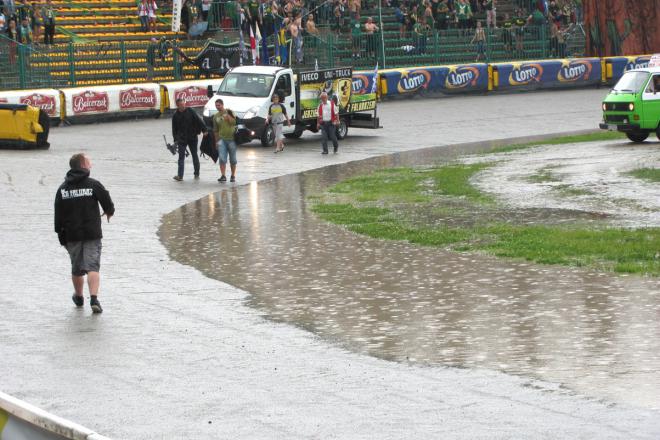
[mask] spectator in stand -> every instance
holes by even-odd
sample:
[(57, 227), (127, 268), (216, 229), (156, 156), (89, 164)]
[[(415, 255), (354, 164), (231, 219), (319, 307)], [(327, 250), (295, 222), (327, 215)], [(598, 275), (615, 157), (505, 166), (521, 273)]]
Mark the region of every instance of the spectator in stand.
[(481, 21), (477, 21), (475, 32), (473, 39), (471, 40), (471, 44), (476, 44), (477, 56), (475, 62), (479, 62), (483, 56), (485, 59), (485, 44), (486, 40), (485, 33)]
[(187, 0), (182, 11), (182, 23), (185, 23), (186, 30), (189, 36), (191, 32), (193, 25), (199, 21), (200, 11), (196, 4), (191, 0)]
[(415, 38), (413, 45), (415, 46), (416, 52), (420, 56), (426, 52), (427, 38), (427, 25), (423, 21), (419, 21), (414, 24), (413, 31)]
[(424, 18), (423, 21), (425, 25), (426, 32), (427, 32), (434, 28), (435, 24), (434, 23), (433, 9), (432, 11), (431, 1), (425, 0)]
[(39, 41), (42, 33), (44, 22), (43, 18), (41, 15), (41, 9), (35, 9), (33, 18), (32, 23), (33, 39), (36, 43)]
[(208, 21), (209, 9), (210, 11), (211, 5), (211, 0), (202, 0), (201, 3), (201, 16), (203, 21)]
[(334, 13), (334, 25), (335, 31), (338, 36), (340, 35), (344, 27), (344, 18), (345, 8), (344, 4), (342, 0), (335, 0)]
[(446, 0), (440, 0), (438, 3), (436, 15), (435, 17), (436, 29), (442, 32), (446, 31), (448, 27), (449, 12), (449, 8)]
[(33, 41), (33, 36), (31, 27), (29, 23), (29, 18), (22, 18), (21, 24), (18, 28), (18, 42), (25, 45), (31, 45)]
[(28, 23), (31, 19), (33, 14), (32, 8), (30, 4), (28, 4), (26, 0), (22, 0), (16, 8), (16, 16), (19, 23), (23, 23), (23, 19), (28, 19)]
[(504, 21), (502, 24), (502, 38), (506, 55), (509, 59), (512, 55), (513, 39), (513, 22), (510, 18), (510, 15), (507, 13), (505, 13)]
[(146, 33), (148, 30), (148, 26), (149, 16), (148, 18), (149, 10), (149, 6), (147, 2), (149, 0), (141, 0), (138, 6), (138, 16), (141, 24), (140, 31)]
[(369, 57), (376, 58), (376, 46), (377, 48), (376, 40), (376, 36), (375, 32), (379, 32), (379, 28), (373, 21), (372, 17), (368, 17), (365, 24), (366, 42), (367, 47), (366, 48), (367, 56)]
[(458, 26), (460, 30), (460, 35), (466, 35), (469, 28), (469, 24), (472, 17), (472, 11), (470, 6), (467, 0), (459, 0), (456, 9), (456, 14), (458, 21)]
[(267, 0), (262, 3), (261, 8), (260, 14), (262, 18), (262, 37), (266, 38), (274, 33), (275, 25), (275, 15), (277, 11), (277, 5), (275, 0), (271, 1)]
[(7, 29), (7, 21), (6, 17), (4, 13), (4, 7), (0, 7), (0, 33), (5, 33)]
[(321, 34), (319, 30), (316, 26), (316, 24), (314, 20), (314, 16), (311, 12), (307, 17), (306, 26), (306, 31), (308, 35), (317, 37)]
[(512, 21), (512, 31), (514, 35), (515, 41), (515, 50), (514, 57), (520, 58), (524, 57), (524, 41), (525, 27), (528, 20), (524, 18), (522, 10), (518, 9), (516, 13), (516, 17)]
[(493, 28), (497, 29), (496, 20), (496, 0), (484, 0), (482, 4), (486, 12), (486, 18), (487, 28)]
[(147, 0), (148, 4), (148, 17), (149, 31), (154, 33), (158, 30), (156, 25), (158, 5), (157, 6), (156, 0)]
[(258, 26), (261, 34), (262, 22), (260, 12), (260, 6), (258, 0), (248, 0), (246, 10), (247, 18), (249, 25), (252, 29), (253, 32), (256, 36), (257, 28)]
[(352, 16), (351, 19), (351, 27), (352, 49), (352, 58), (356, 59), (360, 58), (361, 44), (362, 34), (361, 29), (361, 25), (360, 21), (359, 16)]
[(46, 0), (46, 4), (42, 8), (42, 14), (44, 21), (44, 44), (53, 44), (54, 41), (55, 27), (56, 10), (52, 3), (52, 0)]
[(296, 63), (301, 64), (303, 63), (303, 42), (301, 22), (301, 16), (297, 16), (289, 25), (288, 30), (291, 36), (294, 47), (295, 53), (295, 59)]

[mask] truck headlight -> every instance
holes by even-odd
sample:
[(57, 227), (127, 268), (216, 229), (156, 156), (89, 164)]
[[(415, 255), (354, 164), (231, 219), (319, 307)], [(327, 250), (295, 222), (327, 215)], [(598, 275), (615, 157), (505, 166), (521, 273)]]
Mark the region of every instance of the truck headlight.
[(634, 103), (629, 103), (628, 106), (629, 111), (632, 111), (630, 112), (634, 111), (635, 105), (634, 107)]
[(607, 110), (607, 106), (606, 103), (602, 103), (602, 110), (605, 112)]
[(249, 119), (253, 118), (258, 114), (260, 107), (261, 106), (255, 106), (251, 108), (244, 114), (244, 119)]

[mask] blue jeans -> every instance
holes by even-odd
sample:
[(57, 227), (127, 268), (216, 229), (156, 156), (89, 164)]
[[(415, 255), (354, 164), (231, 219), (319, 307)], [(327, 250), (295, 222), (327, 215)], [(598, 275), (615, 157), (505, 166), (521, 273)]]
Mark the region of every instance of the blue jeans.
[(141, 31), (143, 32), (147, 32), (148, 30), (148, 16), (139, 16), (140, 21), (141, 25)]
[(217, 142), (218, 152), (218, 159), (221, 164), (226, 164), (229, 155), (229, 159), (230, 165), (237, 165), (237, 160), (236, 156), (237, 146), (234, 140), (226, 140), (222, 139)]
[(199, 158), (197, 152), (197, 137), (196, 137), (183, 141), (177, 141), (178, 149), (178, 176), (182, 177), (184, 176), (185, 160), (186, 147), (188, 147), (192, 156), (193, 163), (194, 169), (194, 175), (199, 176), (200, 169), (200, 165)]

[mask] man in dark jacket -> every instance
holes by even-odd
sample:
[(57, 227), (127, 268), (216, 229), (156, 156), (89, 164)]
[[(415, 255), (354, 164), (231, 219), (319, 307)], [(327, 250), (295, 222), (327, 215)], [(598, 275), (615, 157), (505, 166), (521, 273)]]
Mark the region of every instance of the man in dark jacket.
[(206, 130), (204, 123), (194, 110), (190, 108), (186, 108), (184, 101), (177, 98), (176, 103), (177, 109), (174, 113), (172, 120), (172, 132), (174, 140), (178, 147), (178, 173), (172, 178), (177, 181), (183, 181), (186, 150), (188, 147), (192, 156), (194, 171), (194, 177), (199, 179), (200, 165), (197, 151), (198, 141), (198, 134)]
[[(101, 217), (105, 215), (108, 222), (115, 212), (114, 205), (108, 192), (100, 182), (89, 177), (90, 171), (92, 166), (90, 158), (84, 154), (80, 153), (70, 157), (70, 169), (66, 175), (64, 183), (58, 188), (55, 200), (54, 226), (61, 245), (66, 246), (71, 259), (72, 269), (72, 280), (75, 292), (72, 299), (78, 308), (84, 305), (83, 291), (85, 274), (90, 294), (90, 305), (94, 313), (101, 313), (102, 309), (98, 297), (100, 278), (99, 272), (100, 266), (102, 230), (101, 225)], [(103, 209), (103, 215), (99, 211), (99, 203)]]

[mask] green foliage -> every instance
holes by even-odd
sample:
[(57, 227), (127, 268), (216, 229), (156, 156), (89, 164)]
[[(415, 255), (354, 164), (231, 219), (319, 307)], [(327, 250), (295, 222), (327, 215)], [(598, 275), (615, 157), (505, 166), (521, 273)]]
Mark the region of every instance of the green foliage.
[(642, 168), (631, 171), (626, 174), (636, 178), (646, 180), (652, 182), (660, 182), (660, 169), (656, 168)]
[[(418, 169), (410, 168), (389, 169), (344, 181), (334, 186), (321, 198), (313, 198), (313, 211), (326, 221), (342, 225), (351, 231), (378, 239), (403, 240), (419, 245), (449, 247), (456, 251), (483, 251), (500, 257), (517, 258), (543, 264), (556, 264), (627, 273), (645, 274), (655, 276), (660, 275), (660, 227), (633, 230), (608, 227), (604, 224), (587, 227), (576, 223), (558, 226), (546, 224), (528, 225), (491, 220), (486, 216), (475, 221), (455, 221), (451, 224), (413, 221), (415, 213), (440, 213), (455, 212), (454, 219), (464, 217), (466, 213), (505, 212), (506, 208), (492, 206), (493, 201), (470, 184), (470, 179), (477, 173), (487, 168), (490, 164), (453, 164), (440, 167)], [(573, 195), (583, 195), (589, 192), (563, 185), (557, 189)]]

